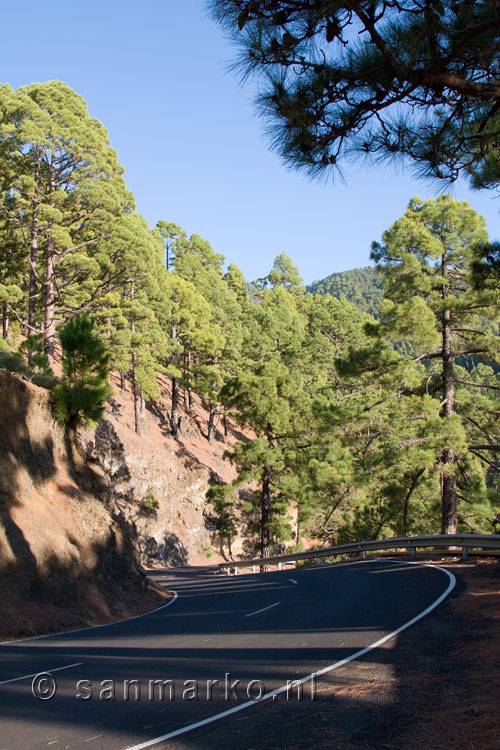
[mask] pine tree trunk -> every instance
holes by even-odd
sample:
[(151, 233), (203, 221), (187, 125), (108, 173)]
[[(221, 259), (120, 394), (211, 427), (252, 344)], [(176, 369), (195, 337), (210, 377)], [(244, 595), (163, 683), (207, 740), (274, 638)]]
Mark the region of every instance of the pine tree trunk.
[(208, 440), (209, 444), (212, 444), (215, 428), (215, 419), (217, 411), (217, 404), (210, 403), (209, 411), (208, 434)]
[(8, 336), (9, 326), (8, 305), (4, 302), (2, 313), (2, 330), (3, 340), (7, 340)]
[(141, 396), (140, 391), (137, 384), (136, 375), (136, 353), (134, 350), (132, 353), (132, 362), (133, 384), (134, 417), (134, 427), (136, 435), (141, 435), (141, 413), (140, 406)]
[[(448, 474), (448, 470), (455, 462), (455, 453), (450, 447), (442, 452), (441, 463), (446, 466), (446, 470), (442, 472), (442, 515), (441, 534), (455, 534), (457, 527), (457, 498), (456, 477)], [(454, 411), (454, 379), (453, 366), (451, 316), (450, 309), (442, 311), (442, 340), (443, 344), (442, 353), (443, 403), (443, 419), (450, 419)], [(446, 267), (443, 259), (442, 270), (446, 277)], [(446, 288), (443, 288), (443, 297), (447, 295)]]
[(226, 415), (224, 413), (223, 417), (223, 421), (224, 435), (226, 438), (228, 435), (228, 424)]
[(38, 191), (40, 176), (40, 164), (38, 147), (35, 150), (35, 163), (34, 172), (35, 192), (32, 204), (32, 215), (30, 245), (30, 268), (29, 287), (28, 310), (28, 335), (33, 335), (36, 328), (36, 298), (38, 291), (38, 285), (37, 274), (39, 251), (38, 245), (39, 223), (38, 217), (39, 211), (39, 204)]
[(126, 388), (126, 384), (125, 373), (122, 371), (120, 371), (120, 389), (122, 393), (124, 393)]
[(170, 420), (170, 425), (172, 434), (176, 440), (178, 437), (178, 423), (179, 417), (178, 413), (179, 399), (179, 391), (178, 378), (172, 377), (171, 415)]
[(190, 385), (190, 378), (192, 362), (192, 357), (191, 352), (188, 352), (187, 361), (187, 407), (190, 412), (193, 406), (192, 391)]
[[(47, 238), (46, 260), (44, 286), (45, 290), (44, 340), (44, 352), (47, 356), (49, 365), (52, 368), (55, 349), (55, 298), (54, 265), (55, 249), (51, 226), (48, 233)], [(51, 163), (49, 166), (49, 192), (51, 197), (55, 191), (55, 171), (54, 167)], [(53, 206), (52, 198), (49, 205)]]
[(54, 247), (52, 238), (50, 236), (47, 246), (47, 252), (45, 276), (44, 284), (45, 290), (45, 305), (44, 328), (44, 352), (47, 356), (50, 368), (53, 363), (55, 348), (55, 301), (54, 278)]
[(271, 499), (271, 470), (267, 464), (264, 469), (262, 482), (261, 499), (260, 539), (261, 557), (269, 557), (271, 537), (270, 521)]
[[(136, 373), (137, 361), (137, 353), (133, 348), (131, 353), (132, 371), (132, 382), (134, 411), (134, 427), (136, 435), (141, 435), (141, 421), (140, 404), (141, 394), (138, 386)], [(130, 299), (134, 301), (135, 295), (135, 282), (132, 280), (130, 294)], [(133, 340), (135, 331), (135, 322), (132, 317), (131, 324), (132, 341)]]
[(417, 485), (418, 481), (420, 477), (423, 473), (425, 469), (421, 469), (416, 475), (413, 479), (409, 489), (405, 497), (403, 508), (403, 517), (402, 521), (403, 529), (403, 536), (407, 536), (408, 528), (408, 518), (409, 504), (411, 496)]

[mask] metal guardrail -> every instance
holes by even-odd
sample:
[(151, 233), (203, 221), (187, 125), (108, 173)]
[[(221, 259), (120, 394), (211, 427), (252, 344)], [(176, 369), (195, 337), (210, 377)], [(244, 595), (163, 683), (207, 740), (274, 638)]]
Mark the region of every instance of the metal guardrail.
[(253, 568), (253, 572), (257, 572), (257, 568), (276, 564), (280, 570), (283, 564), (296, 562), (301, 560), (314, 559), (316, 566), (320, 564), (322, 558), (339, 556), (345, 554), (360, 552), (363, 559), (365, 560), (367, 551), (392, 549), (405, 550), (409, 549), (411, 555), (415, 557), (417, 548), (444, 547), (448, 548), (453, 547), (461, 548), (463, 561), (467, 559), (469, 549), (493, 549), (500, 550), (500, 535), (467, 534), (455, 535), (436, 535), (394, 538), (383, 540), (364, 541), (330, 547), (268, 557), (219, 563), (220, 572), (228, 574), (233, 570), (236, 575), (239, 568)]

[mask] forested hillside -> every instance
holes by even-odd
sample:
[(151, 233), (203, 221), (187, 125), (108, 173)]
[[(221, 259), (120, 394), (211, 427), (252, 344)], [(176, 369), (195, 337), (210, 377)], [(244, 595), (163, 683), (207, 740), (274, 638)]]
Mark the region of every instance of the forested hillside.
[[(228, 485), (214, 476), (206, 506), (216, 519), (216, 534), (229, 548), (242, 510), (249, 516), (249, 545), (267, 556), (277, 545), (339, 541), (396, 534), (496, 530), (498, 522), (499, 378), (490, 364), (498, 359), (498, 278), (479, 274), (487, 240), (484, 220), (467, 205), (446, 196), (425, 202), (412, 198), (407, 211), (372, 248), (376, 269), (362, 269), (318, 282), (315, 295), (307, 293), (298, 270), (283, 252), (265, 276), (249, 287), (241, 271), (196, 234), (189, 235), (169, 217), (152, 227), (137, 212), (103, 125), (89, 117), (84, 100), (64, 84), (51, 82), (13, 90), (6, 85), (0, 91), (0, 172), (1, 176), (0, 231), (3, 365), (53, 391), (55, 411), (70, 438), (81, 427), (98, 420), (110, 395), (109, 372), (115, 373), (120, 392), (132, 391), (134, 431), (140, 440), (147, 410), (157, 414), (174, 440), (179, 439), (181, 404), (187, 414), (201, 398), (209, 416), (204, 440), (211, 444), (230, 418), (245, 431), (227, 453), (238, 476)], [(168, 380), (169, 405), (163, 404), (159, 379)], [(55, 367), (55, 353), (62, 349), (62, 370)], [(380, 310), (377, 322), (365, 311)], [(396, 351), (390, 341), (407, 342)]]
[(373, 316), (378, 317), (384, 294), (382, 277), (373, 266), (367, 266), (362, 268), (333, 273), (321, 280), (314, 282), (307, 287), (307, 291), (313, 294), (329, 294), (339, 299), (344, 295), (347, 300), (361, 310)]

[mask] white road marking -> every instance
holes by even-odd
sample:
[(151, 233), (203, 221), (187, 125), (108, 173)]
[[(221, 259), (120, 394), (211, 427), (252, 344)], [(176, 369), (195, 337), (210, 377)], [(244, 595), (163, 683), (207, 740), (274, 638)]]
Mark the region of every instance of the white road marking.
[(54, 633), (42, 635), (8, 641), (0, 642), (0, 645), (10, 645), (15, 643), (35, 640), (68, 635), (85, 631), (95, 629), (111, 626), (127, 622), (151, 615), (162, 610), (174, 603), (178, 596), (177, 591), (168, 591), (174, 595), (167, 603), (147, 612), (134, 616), (120, 620), (113, 621), (94, 626), (90, 626), (69, 631), (62, 631), (58, 633)]
[(245, 617), (247, 617), (252, 616), (265, 611), (274, 607), (280, 604), (280, 602), (277, 602), (264, 608), (260, 609), (256, 611), (245, 615)]
[[(455, 576), (447, 570), (435, 565), (406, 561), (392, 561), (404, 564), (415, 564), (440, 570), (448, 576), (449, 582), (447, 589), (429, 606), (413, 618), (392, 632), (366, 647), (343, 659), (303, 678), (294, 681), (296, 685), (305, 683), (310, 680), (314, 680), (318, 677), (337, 669), (378, 647), (408, 628), (431, 612), (446, 598), (456, 585)], [(289, 685), (285, 685), (263, 695), (261, 699), (256, 701), (250, 700), (225, 711), (142, 743), (124, 748), (124, 750), (144, 750), (165, 741), (207, 725), (238, 712), (254, 706), (260, 702), (272, 698), (274, 701), (276, 696), (289, 690)], [(372, 561), (362, 561), (367, 565)]]
[(295, 579), (291, 578), (289, 578), (289, 581), (295, 584), (299, 584), (298, 583)]
[(47, 673), (51, 674), (53, 672), (64, 670), (83, 665), (83, 663), (76, 663), (68, 665), (51, 669), (40, 669), (38, 672), (31, 674), (2, 681), (0, 681), (0, 685), (14, 682), (19, 681), (37, 676), (39, 674), (43, 674)]

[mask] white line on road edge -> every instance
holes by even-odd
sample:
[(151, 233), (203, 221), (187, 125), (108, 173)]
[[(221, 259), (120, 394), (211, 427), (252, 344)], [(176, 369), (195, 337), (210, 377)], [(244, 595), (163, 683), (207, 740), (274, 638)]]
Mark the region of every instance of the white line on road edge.
[(276, 602), (276, 603), (270, 605), (266, 607), (253, 612), (245, 615), (245, 617), (247, 617), (252, 616), (270, 609), (280, 604), (280, 602)]
[(76, 663), (72, 664), (55, 668), (43, 670), (39, 670), (38, 672), (31, 674), (2, 681), (0, 681), (0, 685), (14, 682), (19, 681), (30, 678), (35, 677), (40, 674), (44, 673), (50, 673), (64, 670), (83, 665), (83, 663)]
[(168, 591), (174, 595), (167, 603), (147, 612), (120, 620), (112, 621), (98, 625), (85, 627), (69, 631), (63, 631), (58, 633), (54, 633), (42, 635), (2, 642), (0, 642), (0, 646), (13, 644), (21, 642), (68, 635), (81, 632), (115, 625), (132, 621), (155, 613), (160, 611), (174, 603), (178, 596), (177, 591)]
[(293, 583), (298, 585), (298, 583), (295, 579), (291, 578), (289, 578), (289, 581)]
[[(443, 572), (449, 577), (449, 583), (447, 589), (430, 605), (419, 614), (395, 630), (370, 645), (339, 661), (305, 677), (294, 681), (294, 685), (302, 684), (339, 668), (378, 647), (408, 628), (431, 612), (446, 598), (456, 585), (456, 578), (451, 572), (439, 566), (424, 563), (405, 561), (386, 561), (404, 564), (414, 564), (434, 568)], [(124, 750), (143, 750), (170, 739), (204, 726), (248, 708), (289, 690), (289, 685), (285, 685), (263, 695), (260, 700), (251, 700), (220, 713), (142, 743), (124, 748)], [(363, 561), (364, 564), (369, 564), (373, 561)]]

